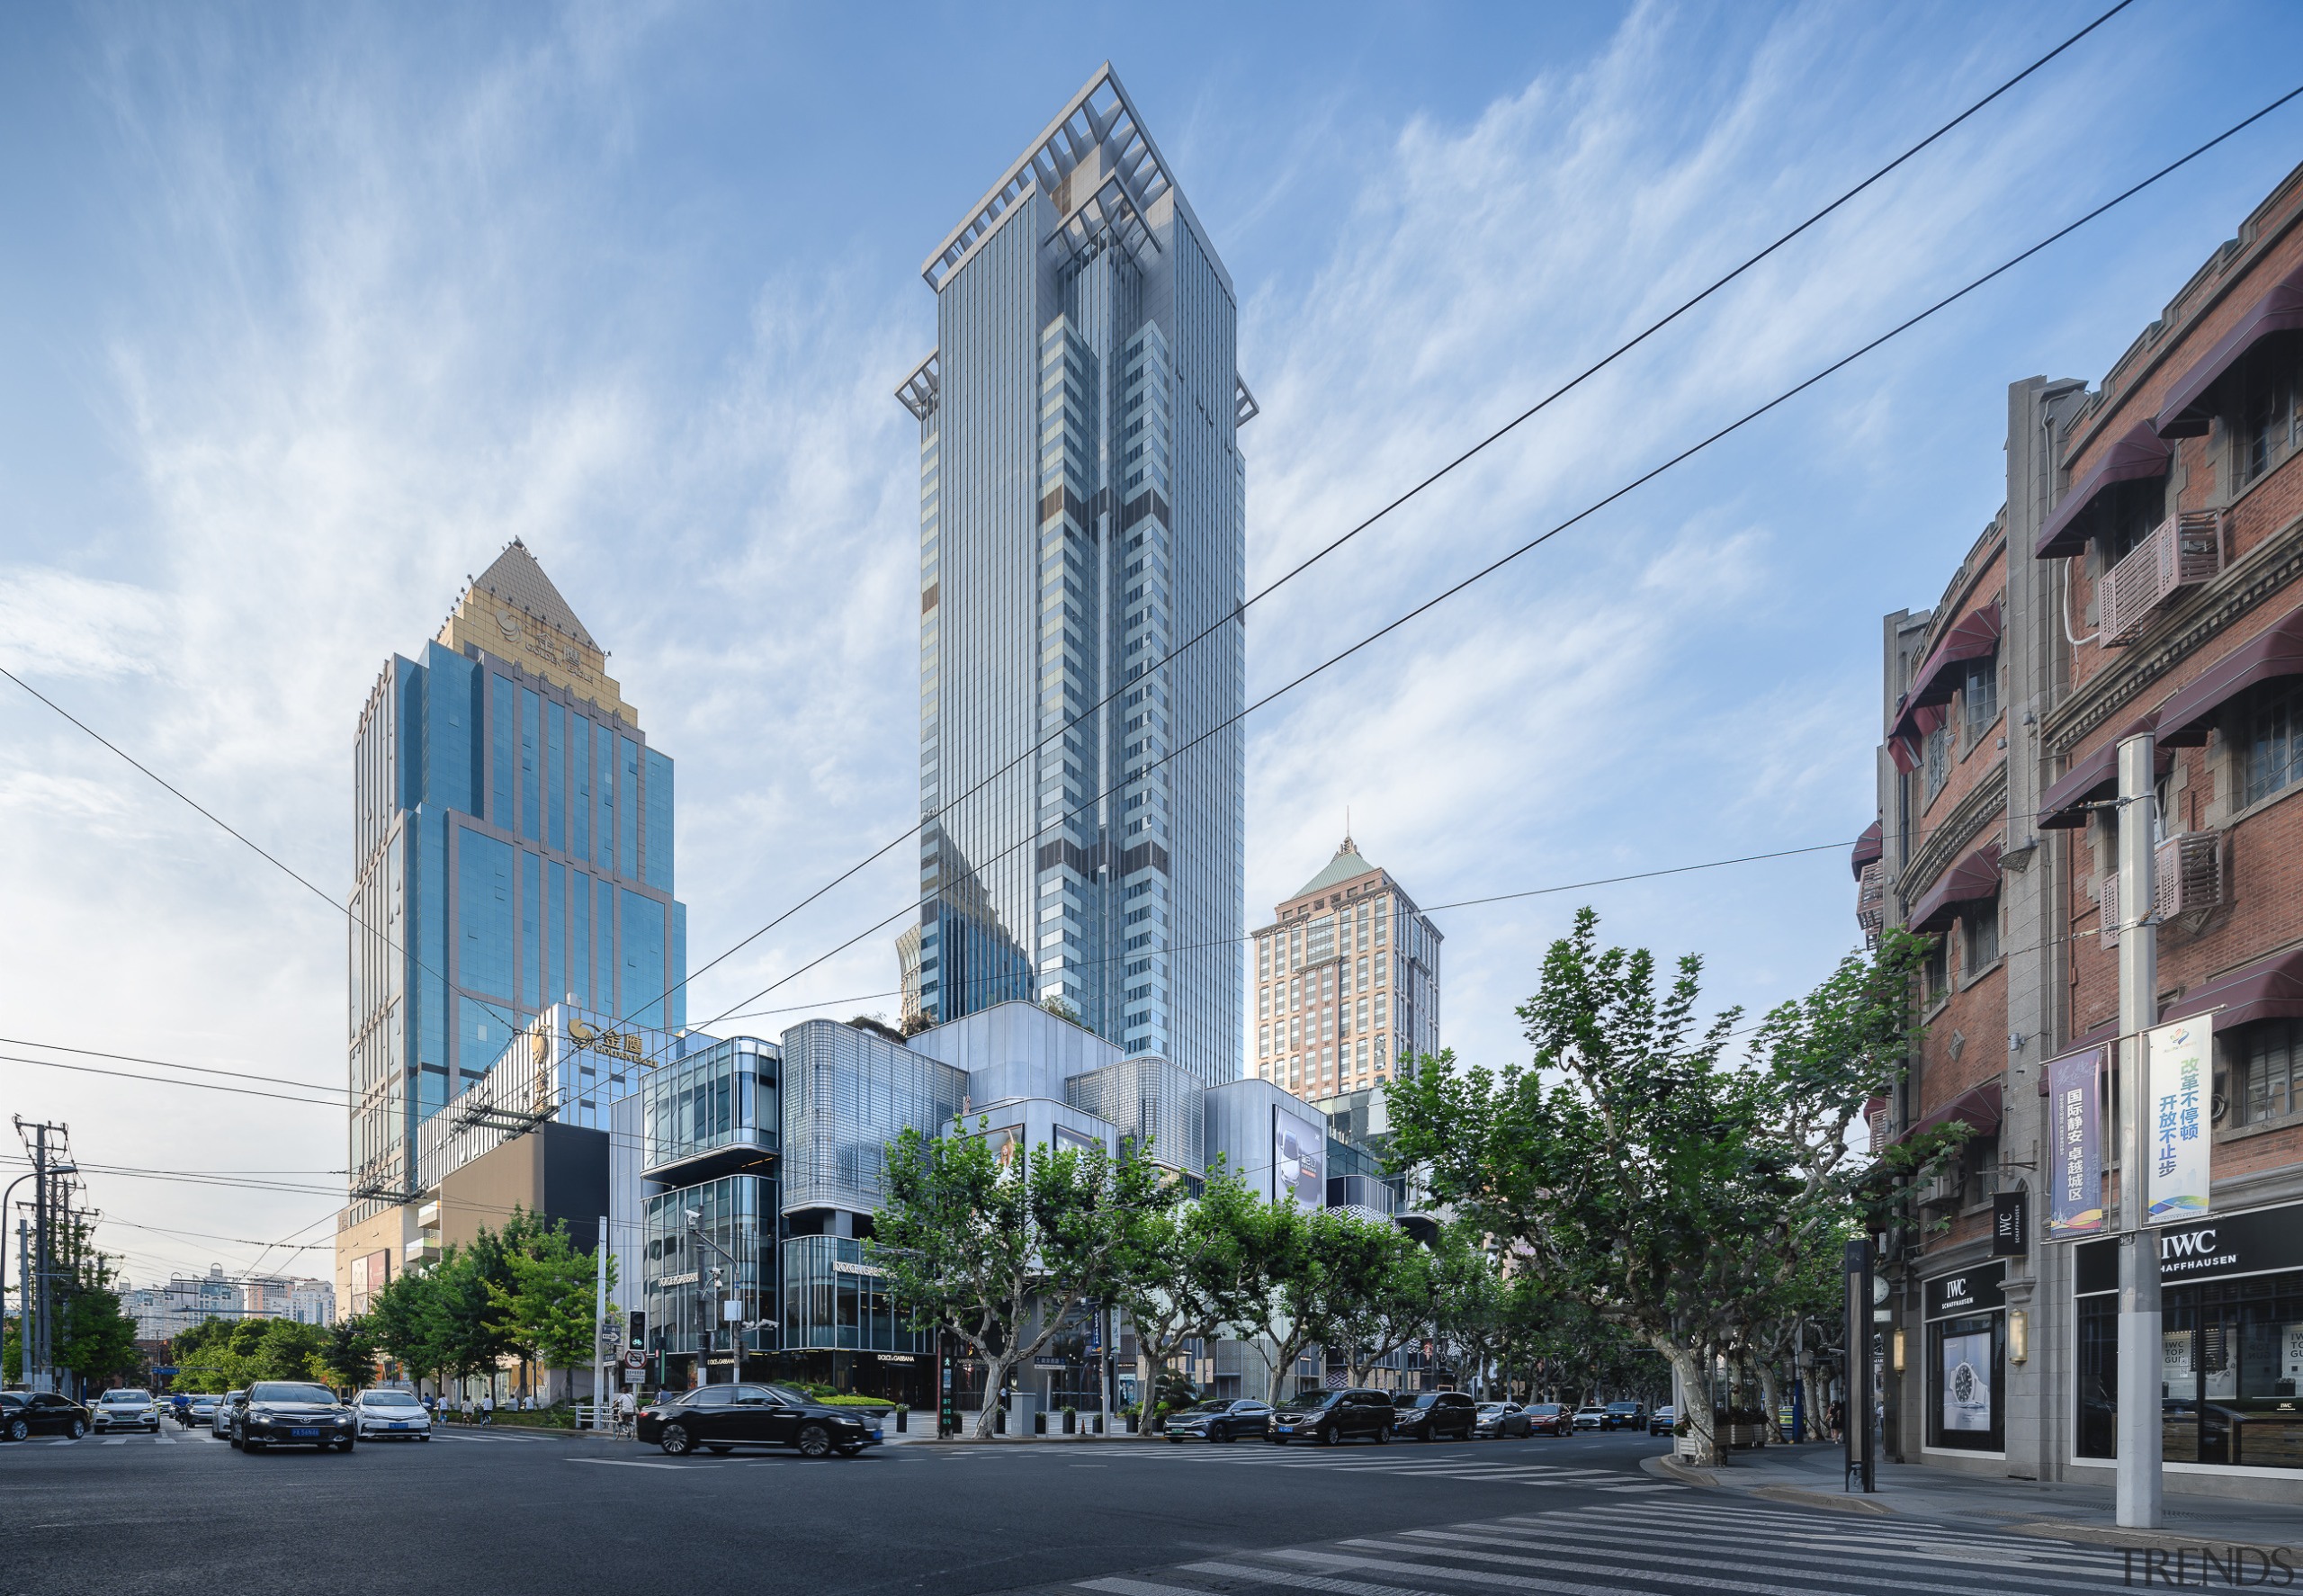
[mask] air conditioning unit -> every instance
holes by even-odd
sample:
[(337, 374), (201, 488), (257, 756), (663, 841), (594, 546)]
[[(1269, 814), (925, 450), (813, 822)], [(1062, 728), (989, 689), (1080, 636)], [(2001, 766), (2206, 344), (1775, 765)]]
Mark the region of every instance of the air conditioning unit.
[(2158, 914), (2163, 920), (2202, 914), (2224, 902), (2221, 836), (2211, 831), (2173, 836), (2158, 847), (2155, 865), (2155, 883)]
[(2101, 641), (2107, 646), (2130, 643), (2146, 629), (2155, 612), (2182, 589), (2207, 581), (2219, 572), (2222, 560), (2222, 512), (2199, 511), (2171, 516), (2154, 529), (2104, 576), (2098, 589)]
[[(2194, 920), (2225, 901), (2221, 837), (2216, 832), (2192, 832), (2169, 837), (2155, 848), (2154, 864), (2155, 919), (2162, 923), (2190, 916)], [(2120, 924), (2119, 872), (2107, 869), (2098, 885), (2101, 942), (2106, 947), (2117, 946)]]
[(1953, 1208), (1960, 1206), (1965, 1184), (1956, 1159), (1949, 1165), (1916, 1188), (1917, 1201), (1922, 1208)]

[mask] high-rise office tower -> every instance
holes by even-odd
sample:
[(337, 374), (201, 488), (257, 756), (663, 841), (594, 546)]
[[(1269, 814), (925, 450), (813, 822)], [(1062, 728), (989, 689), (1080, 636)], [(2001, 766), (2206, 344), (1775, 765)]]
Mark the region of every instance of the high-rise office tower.
[(1236, 370), (1236, 306), (1229, 276), (1108, 64), (1080, 92), (927, 259), (923, 273), (937, 297), (938, 346), (898, 390), (921, 427), (922, 912), (916, 982), (921, 1012), (944, 1022), (1003, 1000), (1058, 1001), (1127, 1052), (1163, 1056), (1212, 1084), (1238, 1077), (1243, 878), (1241, 730), (1244, 472), (1235, 435), (1255, 407)]
[(515, 539), (466, 593), (420, 658), (388, 660), (362, 713), (355, 749), (355, 863), (350, 956), (351, 1223), (376, 1215), (417, 1188), (417, 1126), (479, 1078), (541, 1009), (560, 1000), (671, 1030), (684, 1026), (685, 907), (674, 899), (673, 761), (652, 749), (605, 667), (606, 657), (530, 553)]
[(1251, 1073), (1315, 1102), (1379, 1086), (1397, 1074), (1402, 1060), (1438, 1052), (1440, 934), (1386, 871), (1367, 863), (1348, 835), (1329, 864), (1276, 909), (1274, 921), (1255, 933), (1255, 1004)]

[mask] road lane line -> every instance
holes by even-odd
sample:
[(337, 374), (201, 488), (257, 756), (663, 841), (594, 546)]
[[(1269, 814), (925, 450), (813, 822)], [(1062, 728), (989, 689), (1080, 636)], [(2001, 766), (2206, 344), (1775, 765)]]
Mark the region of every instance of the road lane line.
[(714, 1464), (685, 1464), (663, 1463), (638, 1460), (581, 1457), (563, 1459), (569, 1462), (597, 1466), (627, 1466), (657, 1469), (685, 1470), (726, 1466)]

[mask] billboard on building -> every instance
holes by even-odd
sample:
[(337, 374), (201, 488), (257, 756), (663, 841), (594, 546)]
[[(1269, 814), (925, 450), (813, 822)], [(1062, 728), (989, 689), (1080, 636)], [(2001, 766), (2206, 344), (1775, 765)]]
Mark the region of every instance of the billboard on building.
[(1311, 1208), (1324, 1207), (1326, 1194), (1324, 1166), (1325, 1134), (1323, 1126), (1275, 1106), (1273, 1143), (1274, 1199), (1292, 1196), (1299, 1206)]

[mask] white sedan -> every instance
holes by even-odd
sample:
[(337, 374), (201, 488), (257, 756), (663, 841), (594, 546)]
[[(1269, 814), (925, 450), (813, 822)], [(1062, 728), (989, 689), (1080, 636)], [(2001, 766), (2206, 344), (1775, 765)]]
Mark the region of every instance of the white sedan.
[(428, 1441), (431, 1438), (431, 1420), (418, 1398), (406, 1389), (374, 1389), (361, 1392), (353, 1403), (356, 1435), (360, 1439), (395, 1439)]
[(160, 1428), (158, 1408), (150, 1392), (139, 1388), (119, 1388), (104, 1392), (94, 1406), (93, 1427), (97, 1433), (113, 1433), (129, 1430), (148, 1430), (157, 1434)]

